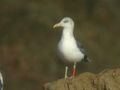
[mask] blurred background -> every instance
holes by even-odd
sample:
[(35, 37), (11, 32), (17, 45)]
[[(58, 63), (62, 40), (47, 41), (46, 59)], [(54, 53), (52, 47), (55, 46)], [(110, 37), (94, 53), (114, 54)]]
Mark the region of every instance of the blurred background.
[[(53, 30), (52, 26), (60, 21), (62, 18), (67, 16), (72, 18), (75, 22), (75, 29), (74, 33), (76, 38), (81, 42), (86, 49), (87, 56), (92, 59), (92, 63), (86, 63), (82, 62), (78, 64), (77, 69), (77, 75), (84, 72), (88, 72), (97, 73), (101, 71), (106, 68), (110, 69), (111, 68), (119, 68), (120, 66), (120, 8), (120, 0), (0, 0), (0, 70), (3, 74), (4, 80), (4, 90), (40, 90), (45, 83), (59, 79), (64, 77), (64, 72), (65, 64), (61, 61), (57, 55), (56, 47), (61, 35), (61, 28)], [(68, 64), (70, 65), (69, 72), (69, 77), (72, 72), (72, 64)]]

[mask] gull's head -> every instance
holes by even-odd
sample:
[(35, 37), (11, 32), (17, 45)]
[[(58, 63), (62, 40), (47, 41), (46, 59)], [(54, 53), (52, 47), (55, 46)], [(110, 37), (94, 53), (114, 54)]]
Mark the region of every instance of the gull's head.
[(53, 28), (61, 27), (66, 28), (73, 28), (74, 27), (74, 23), (72, 19), (69, 17), (64, 17), (61, 21), (53, 26)]

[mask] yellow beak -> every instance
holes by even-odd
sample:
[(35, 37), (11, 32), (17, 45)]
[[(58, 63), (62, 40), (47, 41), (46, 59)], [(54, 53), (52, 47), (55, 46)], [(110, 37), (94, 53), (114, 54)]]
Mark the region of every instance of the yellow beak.
[(57, 28), (61, 26), (59, 24), (55, 24), (53, 27), (53, 28)]

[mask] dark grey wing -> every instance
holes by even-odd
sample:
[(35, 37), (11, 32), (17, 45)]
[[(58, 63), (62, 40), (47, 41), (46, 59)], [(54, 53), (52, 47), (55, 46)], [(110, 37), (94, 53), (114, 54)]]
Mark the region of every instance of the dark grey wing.
[(83, 54), (85, 54), (85, 50), (82, 44), (77, 41), (77, 45), (80, 50)]
[(91, 61), (87, 56), (84, 48), (82, 44), (77, 41), (78, 42), (76, 42), (78, 47), (80, 50), (84, 55), (84, 61), (87, 62), (87, 61), (91, 62)]
[(3, 90), (3, 78), (1, 72), (0, 75), (0, 90)]

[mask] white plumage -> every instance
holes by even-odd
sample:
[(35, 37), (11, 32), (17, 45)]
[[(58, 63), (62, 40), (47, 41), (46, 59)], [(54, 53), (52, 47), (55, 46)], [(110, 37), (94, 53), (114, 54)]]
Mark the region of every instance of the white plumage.
[(61, 39), (58, 44), (58, 53), (60, 56), (62, 58), (68, 61), (73, 62), (77, 62), (81, 61), (84, 57), (84, 54), (81, 52), (76, 43), (76, 41), (71, 31), (74, 31), (72, 29), (74, 28), (64, 28), (63, 31)]

